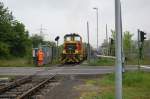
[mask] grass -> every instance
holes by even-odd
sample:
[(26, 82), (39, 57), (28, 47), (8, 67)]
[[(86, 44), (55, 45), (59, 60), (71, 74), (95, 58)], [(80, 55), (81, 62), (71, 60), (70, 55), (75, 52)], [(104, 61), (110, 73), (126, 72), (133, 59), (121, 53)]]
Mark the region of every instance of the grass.
[(35, 65), (31, 62), (30, 62), (25, 58), (15, 58), (13, 59), (8, 59), (10, 60), (2, 59), (0, 61), (0, 67), (31, 67)]
[[(146, 72), (128, 72), (123, 75), (123, 99), (150, 99), (150, 73)], [(115, 85), (114, 81), (115, 79), (114, 74), (111, 74), (107, 75), (103, 77), (101, 78), (103, 79), (98, 79), (90, 80), (86, 81), (86, 84), (91, 84), (95, 86), (99, 87), (99, 91), (87, 92), (86, 94), (86, 92), (82, 94), (82, 98), (80, 99), (115, 99), (115, 95), (114, 94), (115, 90), (114, 85)]]
[(114, 66), (115, 62), (115, 60), (113, 59), (103, 58), (99, 58), (97, 59), (91, 59), (89, 63), (88, 64), (88, 65), (93, 66)]
[[(95, 66), (114, 66), (115, 64), (115, 59), (105, 58), (99, 58), (97, 59), (91, 59), (89, 63), (86, 65)], [(138, 59), (137, 58), (133, 58), (128, 60), (124, 63), (126, 64), (129, 65), (138, 65)], [(148, 58), (143, 58), (145, 59), (141, 60), (141, 64), (144, 65), (150, 65), (150, 60), (149, 62), (150, 58), (146, 57)]]
[[(30, 60), (26, 58), (14, 58), (12, 59), (8, 59), (10, 60), (4, 59), (0, 59), (0, 67), (36, 67), (36, 66), (33, 62), (31, 58)], [(54, 65), (59, 64), (59, 61), (55, 59), (51, 62), (53, 63), (46, 64), (41, 67), (48, 67)]]
[[(138, 63), (138, 59), (137, 58), (133, 58), (129, 60), (127, 60), (127, 65), (137, 65)], [(145, 58), (141, 60), (141, 64), (144, 65), (150, 65), (150, 60), (149, 62), (150, 58), (149, 57), (145, 57)]]

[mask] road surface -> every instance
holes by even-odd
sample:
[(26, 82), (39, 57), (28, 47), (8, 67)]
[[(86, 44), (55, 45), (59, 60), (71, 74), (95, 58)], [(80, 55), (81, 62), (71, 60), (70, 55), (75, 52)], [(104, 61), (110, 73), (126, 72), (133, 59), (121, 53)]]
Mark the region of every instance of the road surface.
[[(39, 75), (47, 75), (55, 73), (62, 75), (91, 75), (102, 74), (113, 73), (115, 70), (113, 66), (82, 66), (78, 65), (76, 66), (67, 66), (59, 67), (55, 66), (51, 67), (0, 67), (0, 75), (31, 75), (37, 73)], [(138, 69), (137, 66), (126, 66), (126, 70), (136, 70)], [(142, 66), (141, 69), (144, 70), (150, 71), (150, 66)]]

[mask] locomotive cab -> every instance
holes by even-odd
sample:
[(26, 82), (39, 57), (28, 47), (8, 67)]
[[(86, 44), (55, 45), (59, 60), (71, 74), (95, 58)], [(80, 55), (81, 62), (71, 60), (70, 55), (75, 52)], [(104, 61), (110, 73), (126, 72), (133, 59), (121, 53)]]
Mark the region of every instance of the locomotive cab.
[(64, 36), (64, 45), (63, 43), (64, 46), (62, 54), (61, 62), (64, 63), (71, 63), (69, 62), (73, 63), (77, 63), (76, 62), (78, 63), (83, 60), (83, 52), (82, 39), (80, 35), (73, 33), (75, 34), (68, 34)]
[(75, 54), (79, 53), (81, 49), (82, 39), (79, 35), (75, 34), (71, 34), (69, 35), (65, 35), (64, 40), (64, 45), (63, 54)]

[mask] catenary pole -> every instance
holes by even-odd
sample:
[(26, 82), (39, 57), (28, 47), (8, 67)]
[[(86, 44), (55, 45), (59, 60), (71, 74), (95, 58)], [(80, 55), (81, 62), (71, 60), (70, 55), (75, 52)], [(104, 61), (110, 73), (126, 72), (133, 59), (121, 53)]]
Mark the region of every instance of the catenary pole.
[(98, 41), (99, 37), (98, 39), (99, 34), (98, 36), (99, 28), (98, 29), (99, 26), (98, 21), (99, 23), (98, 14), (98, 7), (97, 9), (96, 7), (92, 9), (96, 10), (96, 14), (97, 24), (97, 55), (98, 53), (98, 46), (99, 46), (98, 42), (99, 40)]
[(87, 48), (88, 46), (88, 56), (87, 59), (88, 57), (88, 62), (90, 62), (90, 49), (89, 36), (89, 23), (87, 21), (87, 34), (88, 44)]
[(98, 26), (99, 28), (98, 20), (99, 22), (98, 15), (98, 7), (97, 9), (97, 54), (98, 52), (98, 46), (99, 48), (98, 40), (99, 42), (98, 38), (99, 40), (98, 35), (99, 37), (98, 32)]
[(140, 36), (140, 30), (138, 28), (137, 32), (138, 30), (138, 69), (140, 72), (141, 59), (141, 48), (142, 44), (140, 40), (141, 36), (140, 38), (141, 34)]
[(116, 99), (122, 99), (122, 45), (121, 32), (122, 34), (121, 29), (121, 8), (120, 10), (121, 6), (120, 0), (115, 0), (115, 28), (116, 34), (116, 38), (115, 42), (116, 40), (115, 47), (116, 61), (115, 76), (115, 95)]
[(106, 25), (106, 36), (107, 48), (107, 55), (109, 55), (109, 46), (108, 35), (107, 24)]

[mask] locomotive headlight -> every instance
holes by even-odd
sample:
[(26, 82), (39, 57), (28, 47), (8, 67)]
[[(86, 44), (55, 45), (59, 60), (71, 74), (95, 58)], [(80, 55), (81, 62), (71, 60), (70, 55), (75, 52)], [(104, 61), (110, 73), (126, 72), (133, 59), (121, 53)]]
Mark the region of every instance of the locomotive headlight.
[(80, 51), (76, 50), (75, 49), (75, 53), (78, 53)]
[(65, 52), (67, 51), (63, 50), (63, 54), (67, 53)]

